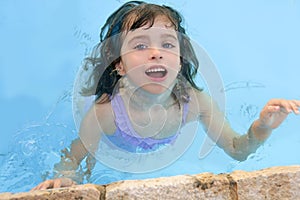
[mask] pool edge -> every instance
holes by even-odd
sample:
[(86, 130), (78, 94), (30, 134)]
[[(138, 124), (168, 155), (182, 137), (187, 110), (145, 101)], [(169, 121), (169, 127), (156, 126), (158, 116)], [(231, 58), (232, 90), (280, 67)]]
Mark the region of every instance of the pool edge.
[(203, 173), (195, 175), (183, 175), (141, 180), (131, 180), (121, 181), (105, 185), (97, 185), (91, 184), (81, 185), (65, 188), (29, 192), (15, 193), (0, 193), (0, 200), (19, 200), (24, 199), (28, 200), (39, 199), (96, 199), (146, 199), (148, 200), (155, 199), (234, 199), (252, 200), (253, 199), (300, 199), (300, 165), (293, 165), (291, 166), (284, 166), (272, 167), (256, 171), (249, 172), (240, 170), (229, 173), (219, 174), (207, 173)]

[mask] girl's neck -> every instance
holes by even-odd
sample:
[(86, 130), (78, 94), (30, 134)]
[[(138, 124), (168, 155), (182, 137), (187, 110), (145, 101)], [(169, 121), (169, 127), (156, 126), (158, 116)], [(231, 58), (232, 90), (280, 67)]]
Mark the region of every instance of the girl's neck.
[(160, 105), (166, 108), (167, 108), (173, 104), (174, 104), (174, 100), (171, 94), (172, 94), (172, 90), (174, 86), (174, 83), (171, 88), (167, 88), (163, 93), (159, 94), (154, 94), (146, 91), (141, 87), (136, 86), (136, 85), (125, 76), (120, 79), (120, 87), (119, 92), (124, 100), (126, 100), (129, 104), (131, 106), (138, 109), (143, 109), (143, 110), (151, 108), (154, 105)]

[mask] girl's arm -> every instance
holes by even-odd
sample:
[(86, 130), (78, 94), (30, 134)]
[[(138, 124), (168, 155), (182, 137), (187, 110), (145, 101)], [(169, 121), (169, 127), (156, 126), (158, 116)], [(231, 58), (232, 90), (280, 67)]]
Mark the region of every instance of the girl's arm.
[(82, 182), (82, 177), (79, 176), (76, 172), (82, 160), (87, 156), (88, 152), (81, 140), (82, 139), (78, 138), (74, 140), (73, 140), (70, 147), (70, 150), (66, 149), (62, 150), (63, 156), (62, 154), (60, 162), (54, 165), (54, 171), (55, 175), (54, 177), (55, 179), (62, 178), (69, 178), (77, 182)]
[(233, 158), (240, 161), (246, 160), (248, 156), (256, 151), (259, 146), (263, 144), (265, 140), (269, 137), (273, 129), (277, 128), (284, 120), (288, 115), (289, 113), (294, 112), (295, 114), (299, 114), (300, 100), (294, 100), (274, 99), (270, 100), (262, 110), (258, 119), (254, 121), (248, 130), (246, 134), (241, 135), (235, 132), (230, 126), (224, 115), (220, 110), (218, 106), (209, 96), (202, 92), (197, 94), (197, 97), (200, 110), (200, 119), (204, 126), (209, 137), (220, 147), (229, 155)]
[[(53, 188), (65, 187), (73, 185), (77, 183), (74, 181), (80, 182), (81, 179), (76, 172), (81, 162), (89, 153), (92, 155), (97, 151), (99, 140), (100, 142), (100, 137), (103, 132), (101, 125), (105, 128), (112, 121), (106, 121), (105, 119), (113, 120), (113, 117), (110, 117), (108, 110), (108, 106), (102, 106), (96, 103), (87, 113), (82, 122), (80, 127), (79, 134), (79, 138), (75, 139), (71, 144), (69, 152), (67, 149), (63, 150), (64, 156), (61, 157), (61, 161), (54, 166), (55, 175), (54, 179), (44, 181), (31, 190), (37, 190)], [(100, 126), (100, 121), (103, 120)]]
[(80, 139), (81, 138), (77, 138), (71, 143), (70, 152), (69, 150), (65, 149), (61, 151), (65, 154), (61, 158), (60, 162), (54, 165), (54, 170), (55, 174), (54, 179), (47, 180), (41, 183), (35, 187), (31, 189), (31, 191), (36, 190), (40, 190), (54, 188), (66, 187), (70, 186), (75, 185), (78, 180), (78, 178), (76, 174), (76, 171), (81, 162), (87, 154), (87, 152), (85, 148)]

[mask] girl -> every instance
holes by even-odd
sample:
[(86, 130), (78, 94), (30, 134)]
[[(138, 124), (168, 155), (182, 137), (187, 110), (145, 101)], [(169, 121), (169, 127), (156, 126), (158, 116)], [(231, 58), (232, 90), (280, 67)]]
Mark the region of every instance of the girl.
[(261, 111), (259, 118), (253, 122), (246, 134), (240, 135), (233, 131), (215, 102), (195, 84), (194, 80), (199, 64), (189, 38), (185, 34), (180, 14), (172, 8), (138, 1), (132, 1), (124, 4), (109, 17), (101, 30), (99, 45), (95, 48), (92, 56), (86, 59), (84, 69), (93, 71), (82, 91), (82, 95), (95, 95), (95, 102), (91, 107), (82, 121), (79, 132), (80, 139), (73, 141), (70, 150), (55, 168), (62, 176), (52, 180), (48, 180), (38, 185), (32, 190), (70, 186), (76, 183), (71, 178), (83, 159), (89, 154), (95, 156), (99, 149), (100, 140), (104, 140), (114, 148), (131, 153), (151, 153), (173, 145), (179, 137), (181, 128), (188, 123), (195, 121), (201, 122), (209, 137), (230, 156), (237, 160), (245, 160), (249, 154), (253, 153), (269, 136), (273, 129), (277, 128), (291, 111), (299, 115), (300, 100), (271, 99)]

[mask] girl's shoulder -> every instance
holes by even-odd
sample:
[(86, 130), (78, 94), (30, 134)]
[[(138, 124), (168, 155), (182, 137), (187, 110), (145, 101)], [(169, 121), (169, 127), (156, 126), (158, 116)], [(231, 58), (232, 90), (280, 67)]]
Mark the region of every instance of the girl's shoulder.
[(207, 105), (211, 104), (212, 100), (211, 96), (206, 92), (203, 90), (200, 91), (200, 90), (193, 88), (192, 88), (189, 93), (191, 102), (191, 104), (197, 104), (198, 106), (202, 105), (200, 106), (209, 106)]
[(93, 125), (101, 126), (99, 127), (102, 129), (103, 133), (110, 134), (114, 133), (115, 130), (114, 115), (111, 105), (111, 102), (106, 102), (104, 103), (94, 103), (91, 107), (86, 116), (87, 120), (93, 122)]
[(189, 110), (188, 115), (188, 121), (194, 121), (199, 119), (199, 117), (204, 116), (206, 116), (210, 114), (213, 108), (214, 104), (214, 102), (212, 98), (208, 93), (203, 90), (201, 91), (197, 89), (193, 88), (192, 88), (189, 93), (190, 97), (189, 106), (188, 105)]
[(190, 94), (191, 98), (190, 105), (190, 109), (199, 116), (204, 115), (206, 116), (214, 114), (218, 114), (222, 115), (224, 108), (219, 106), (224, 106), (224, 101), (222, 104), (222, 100), (224, 99), (219, 99), (216, 101), (213, 97), (209, 95), (209, 93), (204, 91), (200, 91), (196, 89), (193, 89)]

